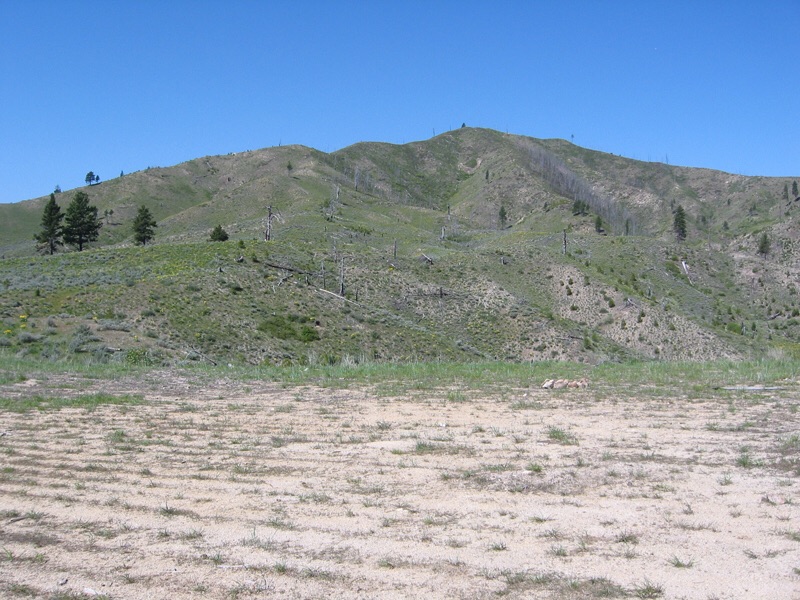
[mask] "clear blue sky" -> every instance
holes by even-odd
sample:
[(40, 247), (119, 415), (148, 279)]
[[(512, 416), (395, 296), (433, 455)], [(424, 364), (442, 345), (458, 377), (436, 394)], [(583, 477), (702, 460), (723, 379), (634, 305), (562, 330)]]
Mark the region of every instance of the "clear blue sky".
[(537, 137), (570, 139), (582, 146), (635, 158), (756, 175), (800, 177), (800, 1), (613, 1), (356, 1), (0, 0), (0, 202), (14, 202), (50, 193), (57, 183), (65, 190), (80, 186), (90, 169), (104, 180), (150, 166), (168, 166), (200, 156), (297, 143), (330, 152), (359, 141), (411, 142), (466, 124)]

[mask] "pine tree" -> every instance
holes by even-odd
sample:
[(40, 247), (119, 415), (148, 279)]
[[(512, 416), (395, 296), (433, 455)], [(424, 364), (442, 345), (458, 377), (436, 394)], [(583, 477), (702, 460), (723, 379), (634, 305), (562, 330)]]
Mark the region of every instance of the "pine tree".
[(229, 237), (228, 233), (223, 229), (221, 225), (217, 225), (212, 231), (210, 235), (210, 241), (227, 241)]
[(588, 203), (581, 200), (575, 200), (573, 206), (572, 211), (574, 216), (584, 216), (588, 213), (589, 207)]
[(798, 196), (798, 185), (796, 180), (794, 180), (792, 186), (792, 193), (796, 199)]
[(142, 205), (139, 209), (133, 223), (134, 239), (136, 244), (144, 245), (154, 237), (154, 228), (158, 226), (152, 215), (146, 206)]
[(507, 220), (507, 213), (505, 208), (502, 204), (499, 211), (499, 219), (500, 227), (501, 229), (505, 229), (506, 224)]
[(58, 246), (62, 245), (61, 238), (64, 230), (62, 222), (64, 215), (56, 202), (54, 193), (51, 193), (49, 200), (45, 206), (41, 222), (42, 230), (34, 236), (36, 241), (43, 245), (47, 250), (50, 255), (54, 254)]
[(758, 245), (758, 254), (762, 255), (762, 257), (766, 258), (770, 251), (771, 243), (768, 236), (766, 232), (763, 232)]
[(687, 234), (686, 213), (680, 204), (675, 210), (673, 227), (677, 240), (681, 241), (685, 240)]
[(72, 245), (77, 245), (79, 251), (83, 250), (84, 244), (97, 240), (102, 224), (98, 216), (98, 207), (89, 205), (89, 196), (84, 192), (80, 191), (75, 194), (73, 199), (67, 208), (65, 216), (65, 224), (63, 236), (65, 243)]

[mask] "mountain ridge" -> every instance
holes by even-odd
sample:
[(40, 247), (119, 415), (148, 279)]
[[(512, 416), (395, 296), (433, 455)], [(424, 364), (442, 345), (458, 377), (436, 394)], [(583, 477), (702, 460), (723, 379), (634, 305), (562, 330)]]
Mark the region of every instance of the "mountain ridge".
[[(8, 345), (20, 351), (66, 356), (78, 330), (99, 339), (82, 345), (104, 360), (142, 349), (163, 361), (195, 356), (251, 362), (439, 359), (582, 360), (738, 358), (769, 351), (795, 353), (800, 336), (796, 282), (798, 273), (797, 215), (800, 203), (781, 195), (792, 179), (741, 176), (712, 170), (638, 161), (578, 147), (565, 140), (542, 140), (476, 128), (464, 128), (405, 145), (363, 141), (328, 154), (299, 144), (195, 159), (171, 167), (150, 169), (56, 195), (63, 209), (78, 189), (86, 191), (102, 215), (111, 210), (97, 243), (88, 251), (40, 258), (33, 243), (45, 197), (0, 207), (0, 281), (6, 282), (0, 300)], [(139, 205), (146, 205), (158, 222), (154, 247), (133, 247), (130, 224)], [(24, 342), (17, 312), (55, 323), (41, 339)], [(680, 204), (688, 214), (689, 236), (680, 244), (672, 231), (674, 209)], [(209, 231), (220, 224), (231, 234), (231, 242), (208, 243)], [(774, 250), (765, 258), (757, 254), (758, 235), (769, 234)], [(270, 241), (264, 241), (269, 211), (273, 216)], [(118, 325), (98, 331), (100, 320)]]

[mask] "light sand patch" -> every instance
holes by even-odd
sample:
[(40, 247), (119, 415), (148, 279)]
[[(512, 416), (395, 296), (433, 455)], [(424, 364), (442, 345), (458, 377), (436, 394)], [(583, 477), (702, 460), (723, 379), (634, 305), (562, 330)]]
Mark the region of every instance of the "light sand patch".
[[(47, 595), (93, 591), (114, 598), (348, 597), (353, 598), (489, 598), (497, 596), (544, 598), (643, 597), (700, 600), (711, 598), (798, 598), (800, 579), (800, 516), (797, 473), (781, 466), (797, 433), (793, 392), (778, 390), (761, 393), (730, 391), (717, 398), (622, 398), (606, 387), (583, 390), (510, 390), (502, 397), (448, 396), (446, 390), (404, 398), (379, 397), (368, 390), (287, 389), (271, 384), (246, 385), (222, 381), (201, 387), (167, 373), (144, 382), (82, 382), (81, 392), (142, 393), (143, 405), (0, 414), (0, 570), (0, 593)], [(58, 381), (6, 387), (7, 394), (56, 394)]]

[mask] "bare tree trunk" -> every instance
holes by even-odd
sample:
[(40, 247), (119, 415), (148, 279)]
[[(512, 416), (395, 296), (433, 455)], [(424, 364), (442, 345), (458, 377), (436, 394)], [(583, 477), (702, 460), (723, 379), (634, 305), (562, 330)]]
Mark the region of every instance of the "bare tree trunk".
[(344, 258), (342, 258), (340, 265), (340, 295), (344, 297), (345, 295), (345, 289), (344, 266)]

